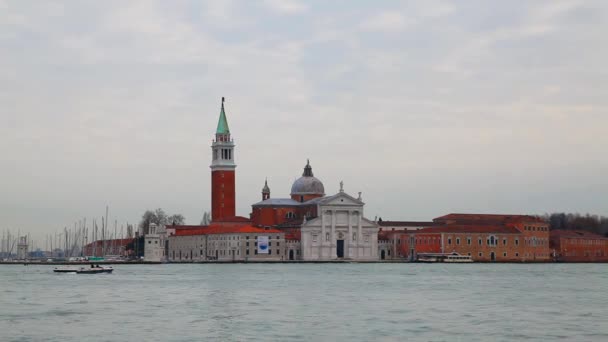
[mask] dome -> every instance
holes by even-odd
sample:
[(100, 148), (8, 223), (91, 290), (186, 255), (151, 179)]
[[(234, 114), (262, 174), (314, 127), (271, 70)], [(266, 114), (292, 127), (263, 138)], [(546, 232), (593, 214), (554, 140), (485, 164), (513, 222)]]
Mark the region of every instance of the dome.
[(322, 182), (313, 175), (311, 166), (307, 160), (307, 165), (305, 166), (303, 175), (293, 183), (291, 190), (291, 195), (324, 195), (324, 187)]

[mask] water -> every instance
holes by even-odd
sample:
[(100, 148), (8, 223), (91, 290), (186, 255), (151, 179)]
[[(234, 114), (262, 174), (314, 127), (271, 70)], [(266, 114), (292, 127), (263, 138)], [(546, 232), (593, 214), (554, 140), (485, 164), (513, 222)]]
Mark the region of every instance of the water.
[(480, 264), (455, 265), (429, 264), (257, 264), (213, 265), (195, 264), (191, 265), (117, 265), (111, 275), (53, 274), (51, 266), (0, 266), (0, 341), (237, 341), (248, 340), (271, 341), (477, 341), (608, 341), (608, 264)]

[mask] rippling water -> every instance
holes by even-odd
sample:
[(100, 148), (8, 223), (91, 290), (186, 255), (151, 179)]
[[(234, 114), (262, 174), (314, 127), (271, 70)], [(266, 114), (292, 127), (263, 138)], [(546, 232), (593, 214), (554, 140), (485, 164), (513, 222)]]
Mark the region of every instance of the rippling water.
[(608, 264), (479, 264), (459, 265), (425, 264), (195, 264), (190, 265), (117, 265), (111, 275), (53, 274), (51, 266), (0, 266), (0, 341), (195, 341), (212, 340), (377, 341), (419, 340), (424, 341), (519, 341), (523, 340), (608, 341)]

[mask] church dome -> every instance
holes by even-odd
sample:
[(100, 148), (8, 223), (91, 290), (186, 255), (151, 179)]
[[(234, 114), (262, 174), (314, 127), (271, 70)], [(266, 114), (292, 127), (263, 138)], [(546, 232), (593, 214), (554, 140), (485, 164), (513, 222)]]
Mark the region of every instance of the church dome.
[(313, 175), (311, 166), (307, 160), (307, 165), (305, 166), (303, 175), (293, 183), (291, 190), (291, 195), (318, 195), (325, 196), (323, 183)]

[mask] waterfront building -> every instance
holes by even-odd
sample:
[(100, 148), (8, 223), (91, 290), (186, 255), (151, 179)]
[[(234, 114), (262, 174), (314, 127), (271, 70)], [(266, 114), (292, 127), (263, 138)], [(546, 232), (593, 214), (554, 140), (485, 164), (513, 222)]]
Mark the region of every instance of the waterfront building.
[(246, 224), (213, 224), (197, 228), (183, 229), (177, 229), (174, 235), (169, 236), (169, 246), (168, 261), (204, 261), (208, 260), (229, 261), (278, 261), (285, 260), (286, 245), (284, 232), (272, 229), (262, 229)]
[(28, 241), (28, 237), (26, 236), (20, 236), (18, 241), (17, 248), (17, 259), (24, 260), (28, 258), (29, 246)]
[(428, 227), (437, 226), (443, 223), (428, 221), (385, 221), (379, 218), (377, 222), (382, 231), (392, 231), (415, 230), (419, 230)]
[(608, 262), (608, 238), (591, 232), (579, 230), (552, 230), (550, 233), (550, 247), (554, 254), (555, 261), (574, 262)]
[(537, 216), (525, 215), (483, 214), (457, 214), (453, 213), (433, 219), (433, 222), (443, 223), (447, 225), (451, 224), (468, 225), (504, 226), (516, 228), (523, 236), (524, 255), (522, 257), (523, 261), (550, 261), (552, 257), (549, 242), (549, 224)]
[(148, 234), (144, 234), (144, 261), (157, 262), (164, 261), (166, 257), (166, 250), (165, 246), (166, 236), (166, 232), (163, 226), (160, 227), (153, 223), (149, 224)]
[(301, 246), (303, 260), (335, 260), (339, 259), (358, 260), (378, 260), (378, 225), (364, 217), (364, 205), (360, 196), (356, 198), (344, 192), (342, 182), (339, 193), (331, 196), (315, 199), (319, 216), (302, 224), (301, 229)]

